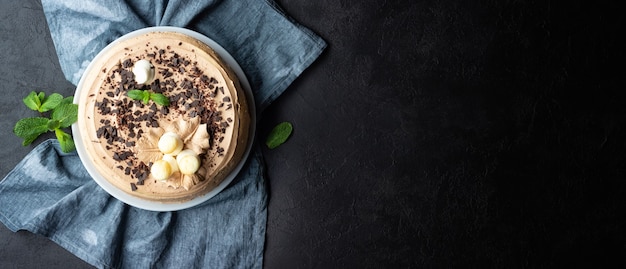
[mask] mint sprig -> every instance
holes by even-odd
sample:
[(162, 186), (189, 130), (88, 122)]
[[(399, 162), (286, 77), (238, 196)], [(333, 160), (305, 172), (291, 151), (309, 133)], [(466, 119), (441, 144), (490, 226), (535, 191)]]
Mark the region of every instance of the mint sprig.
[[(41, 116), (20, 119), (14, 127), (13, 131), (16, 135), (24, 140), (22, 144), (24, 146), (30, 145), (35, 140), (42, 134), (50, 131), (54, 131), (57, 138), (59, 140), (62, 151), (66, 152), (70, 152), (75, 149), (75, 145), (71, 135), (61, 129), (67, 128), (77, 121), (78, 106), (73, 103), (73, 97), (62, 98), (64, 97), (56, 92), (46, 97), (44, 92), (37, 93), (33, 91), (23, 99), (25, 105), (31, 109), (39, 112)], [(50, 117), (46, 117), (45, 112), (50, 112)]]
[(153, 93), (146, 90), (144, 90), (134, 89), (127, 92), (127, 96), (132, 99), (141, 101), (145, 104), (148, 104), (150, 99), (151, 100), (155, 103), (162, 106), (167, 106), (171, 103), (167, 97), (160, 93)]
[(268, 136), (266, 142), (266, 144), (269, 149), (273, 149), (284, 143), (288, 139), (291, 134), (293, 130), (293, 127), (291, 123), (287, 122), (283, 122), (274, 127)]
[(33, 110), (37, 111), (41, 113), (49, 111), (53, 109), (59, 105), (63, 100), (63, 96), (57, 93), (54, 93), (48, 96), (46, 96), (44, 92), (37, 93), (33, 91), (22, 100), (26, 106)]

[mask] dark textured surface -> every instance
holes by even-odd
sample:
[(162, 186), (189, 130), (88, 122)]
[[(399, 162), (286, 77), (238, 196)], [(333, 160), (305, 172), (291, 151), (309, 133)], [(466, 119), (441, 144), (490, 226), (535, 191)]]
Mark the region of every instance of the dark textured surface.
[[(266, 268), (407, 268), (485, 268), (626, 267), (626, 105), (624, 75), (624, 44), (617, 41), (625, 31), (624, 17), (616, 6), (604, 4), (561, 4), (551, 1), (278, 1), (287, 14), (324, 37), (330, 47), (264, 114), (258, 136), (263, 140), (273, 125), (285, 120), (294, 123), (294, 133), (288, 142), (275, 150), (265, 150), (270, 196), (265, 258)], [(31, 90), (52, 90), (71, 95), (74, 86), (63, 80), (39, 2), (0, 0), (0, 86), (1, 176), (5, 175), (28, 151), (10, 131), (16, 120), (30, 114), (21, 104), (21, 97)], [(77, 268), (89, 266), (46, 239), (26, 232), (13, 233), (0, 226), (0, 268)]]

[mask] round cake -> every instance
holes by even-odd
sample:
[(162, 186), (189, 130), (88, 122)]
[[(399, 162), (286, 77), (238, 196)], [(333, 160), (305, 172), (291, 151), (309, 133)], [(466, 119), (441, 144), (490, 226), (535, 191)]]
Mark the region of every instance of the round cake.
[(245, 94), (236, 75), (208, 45), (188, 35), (174, 32), (150, 32), (115, 43), (95, 59), (89, 72), (83, 75), (79, 98), (76, 102), (79, 106), (78, 128), (88, 157), (100, 174), (114, 186), (133, 196), (152, 201), (167, 203), (184, 202), (209, 192), (221, 183), (242, 159), (248, 145), (251, 118)]

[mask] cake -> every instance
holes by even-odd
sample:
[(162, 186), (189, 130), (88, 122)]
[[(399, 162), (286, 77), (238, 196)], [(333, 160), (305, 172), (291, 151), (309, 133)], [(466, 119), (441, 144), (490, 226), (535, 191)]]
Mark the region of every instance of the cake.
[(118, 189), (138, 198), (166, 203), (184, 202), (207, 193), (219, 185), (242, 159), (247, 146), (251, 118), (245, 94), (236, 75), (211, 47), (200, 41), (185, 34), (172, 32), (151, 32), (119, 41), (102, 52), (83, 76), (81, 93), (76, 101), (79, 106), (79, 115), (77, 125), (89, 159), (104, 178)]

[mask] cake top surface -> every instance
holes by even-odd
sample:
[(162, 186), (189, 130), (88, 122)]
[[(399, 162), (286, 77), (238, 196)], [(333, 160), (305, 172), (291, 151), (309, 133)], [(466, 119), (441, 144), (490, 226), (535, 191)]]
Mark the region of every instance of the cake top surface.
[[(150, 32), (134, 37), (116, 41), (115, 45), (105, 50), (95, 59), (79, 84), (81, 93), (76, 101), (79, 105), (79, 118), (77, 126), (83, 143), (87, 157), (97, 172), (116, 188), (131, 196), (162, 203), (181, 203), (205, 194), (219, 186), (241, 161), (248, 149), (250, 117), (245, 91), (241, 87), (237, 76), (212, 48), (195, 38), (184, 34), (168, 32)], [(158, 180), (149, 172), (152, 165), (166, 156), (158, 148), (159, 138), (167, 133), (177, 134), (183, 140), (184, 148), (196, 153), (201, 161), (201, 167), (192, 174), (174, 173), (166, 180)], [(143, 62), (149, 62), (154, 69), (154, 77), (145, 83), (132, 72), (134, 67)], [(144, 93), (148, 98), (136, 100), (129, 95), (131, 91)], [(155, 94), (167, 97), (168, 105), (156, 101)]]

